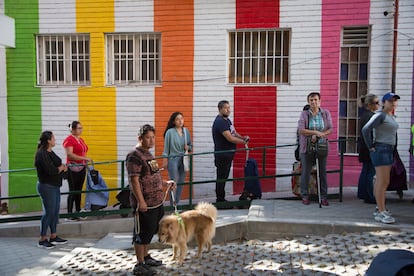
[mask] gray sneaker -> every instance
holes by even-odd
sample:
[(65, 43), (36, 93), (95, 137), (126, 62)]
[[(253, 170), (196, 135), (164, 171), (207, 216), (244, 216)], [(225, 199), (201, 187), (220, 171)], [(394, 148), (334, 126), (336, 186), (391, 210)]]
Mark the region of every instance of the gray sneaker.
[(379, 222), (381, 222), (385, 224), (391, 224), (395, 222), (395, 220), (392, 216), (388, 215), (387, 215), (386, 211), (384, 211), (379, 213), (377, 214), (379, 215), (375, 216), (375, 220)]
[(156, 274), (157, 272), (149, 266), (143, 263), (138, 263), (140, 264), (136, 264), (133, 270), (133, 275), (151, 276)]
[[(380, 213), (378, 209), (378, 208), (377, 206), (374, 212), (373, 213), (374, 218), (376, 216)], [(387, 209), (382, 212), (385, 212), (386, 215), (390, 216), (393, 214)]]

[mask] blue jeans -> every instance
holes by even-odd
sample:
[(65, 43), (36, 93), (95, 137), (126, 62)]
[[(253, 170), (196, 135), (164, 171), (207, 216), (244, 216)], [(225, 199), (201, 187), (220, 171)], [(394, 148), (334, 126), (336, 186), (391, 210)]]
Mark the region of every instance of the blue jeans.
[(393, 163), (393, 156), (394, 148), (395, 146), (387, 144), (381, 143), (376, 143), (374, 144), (375, 150), (374, 152), (370, 152), (370, 157), (374, 167), (383, 166), (391, 166)]
[(373, 191), (373, 178), (375, 174), (375, 169), (372, 163), (370, 162), (363, 162), (358, 184), (358, 192), (357, 194), (359, 199), (364, 199), (366, 202), (371, 203), (375, 203), (375, 199)]
[[(174, 180), (177, 184), (177, 187), (174, 195), (176, 204), (178, 204), (180, 200), (183, 187), (182, 183), (184, 183), (185, 179), (185, 174), (183, 162), (183, 156), (175, 156), (177, 157), (172, 157), (168, 158), (168, 172), (170, 180)], [(171, 205), (173, 205), (172, 198), (170, 198)]]
[(40, 230), (40, 236), (46, 236), (48, 228), (50, 228), (50, 234), (56, 233), (57, 229), (57, 225), (59, 217), (60, 203), (60, 187), (52, 185), (37, 183), (37, 189), (39, 194), (42, 200), (43, 210), (44, 212), (41, 219)]

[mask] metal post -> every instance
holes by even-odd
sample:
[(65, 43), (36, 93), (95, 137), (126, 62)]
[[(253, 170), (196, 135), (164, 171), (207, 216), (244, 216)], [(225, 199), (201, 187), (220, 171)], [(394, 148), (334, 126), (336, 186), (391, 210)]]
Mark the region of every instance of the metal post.
[(396, 65), (397, 55), (398, 27), (399, 4), (399, 0), (395, 0), (394, 24), (393, 31), (393, 47), (392, 66), (392, 78), (391, 91), (395, 93), (396, 81)]

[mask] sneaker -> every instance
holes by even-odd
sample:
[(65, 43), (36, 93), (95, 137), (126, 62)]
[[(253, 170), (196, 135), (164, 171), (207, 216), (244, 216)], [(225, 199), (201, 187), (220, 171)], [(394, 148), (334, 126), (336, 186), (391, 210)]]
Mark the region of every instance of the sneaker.
[(329, 203), (327, 199), (322, 199), (321, 201), (321, 205), (324, 206), (329, 206)]
[(81, 220), (77, 217), (71, 217), (69, 218), (65, 218), (66, 223), (67, 222), (72, 222)]
[(375, 216), (375, 220), (379, 222), (381, 222), (387, 224), (391, 224), (395, 222), (395, 219), (393, 217), (386, 214), (384, 210), (383, 212), (378, 213), (378, 214), (379, 215)]
[(42, 241), (39, 241), (38, 246), (40, 248), (51, 249), (55, 247), (55, 245), (51, 243), (46, 239)]
[(136, 264), (133, 269), (133, 275), (151, 276), (156, 274), (157, 272), (149, 266), (143, 263), (138, 263), (140, 264)]
[(162, 261), (158, 260), (157, 260), (153, 258), (149, 255), (145, 256), (144, 259), (145, 264), (146, 264), (150, 266), (158, 266), (162, 265)]
[(54, 245), (61, 244), (65, 244), (69, 241), (64, 239), (63, 239), (57, 236), (56, 237), (52, 239), (51, 237), (49, 241), (49, 242)]
[[(378, 208), (377, 206), (374, 212), (373, 213), (374, 218), (376, 216), (380, 213), (378, 209)], [(391, 216), (393, 214), (387, 209), (384, 211), (383, 211), (387, 216)]]
[(303, 199), (302, 197), (302, 204), (307, 205), (311, 204), (310, 203), (310, 200), (308, 198), (304, 197)]

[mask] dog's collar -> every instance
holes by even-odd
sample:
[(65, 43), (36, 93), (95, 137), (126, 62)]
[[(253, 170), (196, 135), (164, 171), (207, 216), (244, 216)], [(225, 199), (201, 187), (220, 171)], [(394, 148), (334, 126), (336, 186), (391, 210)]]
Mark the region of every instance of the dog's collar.
[(183, 227), (184, 230), (185, 228), (184, 222), (182, 218), (178, 212), (179, 211), (175, 212), (175, 214), (177, 217), (178, 222), (181, 227)]

